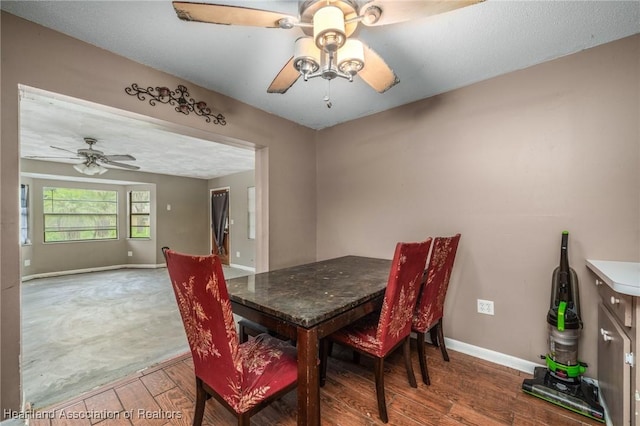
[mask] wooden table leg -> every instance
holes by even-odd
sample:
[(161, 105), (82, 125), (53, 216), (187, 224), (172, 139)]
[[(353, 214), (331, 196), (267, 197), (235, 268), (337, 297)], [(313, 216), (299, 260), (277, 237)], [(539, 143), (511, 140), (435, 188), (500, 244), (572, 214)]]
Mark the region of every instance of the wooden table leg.
[(319, 383), (318, 360), (318, 351), (319, 345), (317, 329), (305, 329), (298, 326), (297, 333), (298, 381), (298, 425), (311, 426), (320, 426), (320, 396)]

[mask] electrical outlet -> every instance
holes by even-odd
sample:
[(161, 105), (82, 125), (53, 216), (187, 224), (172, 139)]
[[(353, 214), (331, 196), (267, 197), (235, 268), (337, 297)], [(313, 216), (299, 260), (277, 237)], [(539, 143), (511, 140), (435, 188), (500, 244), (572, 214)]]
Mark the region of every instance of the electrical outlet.
[(488, 315), (494, 315), (494, 303), (495, 302), (486, 300), (478, 299), (477, 302), (477, 312), (480, 313)]
[(236, 257), (239, 258), (240, 258), (241, 254), (240, 256), (240, 251), (236, 251)]
[(128, 257), (132, 257), (133, 256), (133, 252), (132, 251), (128, 251), (127, 253)]

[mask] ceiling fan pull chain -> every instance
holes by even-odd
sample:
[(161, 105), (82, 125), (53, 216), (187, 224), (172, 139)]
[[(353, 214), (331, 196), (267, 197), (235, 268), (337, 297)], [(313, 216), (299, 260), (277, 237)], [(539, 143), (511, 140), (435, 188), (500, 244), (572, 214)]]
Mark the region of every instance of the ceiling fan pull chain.
[(325, 101), (327, 108), (331, 108), (332, 106), (332, 104), (330, 98), (330, 86), (331, 80), (327, 80), (327, 91), (323, 99)]

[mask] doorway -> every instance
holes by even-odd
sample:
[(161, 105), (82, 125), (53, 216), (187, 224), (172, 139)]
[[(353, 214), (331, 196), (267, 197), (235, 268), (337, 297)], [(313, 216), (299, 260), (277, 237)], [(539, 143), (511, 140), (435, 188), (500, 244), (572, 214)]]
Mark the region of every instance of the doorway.
[[(73, 133), (73, 123), (79, 120), (83, 122), (84, 130), (92, 134), (99, 135), (101, 140), (105, 140), (113, 141), (109, 152), (126, 152), (121, 150), (115, 143), (126, 143), (125, 138), (119, 135), (137, 135), (140, 131), (126, 131), (122, 130), (130, 120), (133, 129), (136, 123), (132, 119), (139, 119), (144, 121), (144, 117), (129, 117), (129, 114), (123, 111), (118, 111), (102, 106), (97, 106), (81, 100), (76, 101), (61, 95), (52, 94), (54, 102), (49, 102), (49, 98), (47, 93), (36, 91), (34, 89), (27, 93), (27, 95), (21, 92), (20, 107), (24, 109), (20, 111), (21, 119), (21, 126), (23, 126), (23, 130), (20, 136), (19, 143), (25, 143), (29, 142), (24, 135), (29, 133), (24, 131), (24, 126), (28, 126), (33, 123), (35, 127), (39, 128), (41, 132), (47, 135), (55, 135), (55, 141), (48, 140), (44, 141), (35, 141), (32, 145), (40, 147), (37, 149), (46, 149), (51, 144), (59, 147), (63, 147), (72, 151), (76, 150), (77, 146), (73, 145), (75, 139), (66, 133)], [(215, 142), (210, 138), (215, 138), (226, 142), (225, 138), (195, 129), (188, 128), (170, 123), (160, 122), (158, 120), (152, 121), (153, 126), (142, 126), (149, 133), (157, 129), (167, 129), (172, 133), (171, 138), (173, 145), (182, 145), (177, 143), (178, 139), (182, 140), (183, 132), (189, 139), (189, 149), (184, 149), (184, 151), (191, 152), (197, 152), (200, 148), (199, 142), (202, 141), (205, 149), (212, 145), (217, 145), (222, 142)], [(37, 354), (42, 354), (44, 358), (32, 363), (39, 365), (47, 371), (57, 374), (57, 379), (62, 368), (52, 367), (51, 362), (60, 360), (62, 361), (64, 357), (52, 357), (51, 352), (46, 346), (52, 341), (41, 338), (36, 342), (44, 345), (45, 349), (41, 351), (36, 349), (30, 345), (33, 340), (29, 341), (23, 336), (20, 341), (15, 343), (22, 345), (21, 349), (23, 353), (21, 370), (18, 371), (18, 375), (22, 376), (23, 384), (25, 380), (30, 380), (29, 372), (27, 362), (25, 362), (25, 353), (32, 361)], [(72, 166), (68, 164), (67, 169), (58, 168), (53, 162), (38, 161), (30, 159), (25, 159), (26, 167), (21, 164), (18, 172), (25, 172), (25, 176), (30, 175), (49, 175), (60, 170), (71, 170), (68, 175), (72, 179), (79, 179), (74, 175), (69, 174), (74, 172)], [(198, 228), (200, 232), (197, 239), (199, 248), (198, 251), (206, 250), (206, 233), (202, 233), (203, 229), (202, 226), (206, 226), (206, 210), (201, 210), (204, 206), (204, 195), (201, 191), (203, 190), (208, 191), (206, 187), (197, 186), (199, 194), (193, 196), (191, 199), (197, 202), (198, 214)], [(108, 268), (113, 264), (107, 263), (110, 257), (106, 256), (99, 257), (104, 260), (104, 265), (90, 265), (85, 268), (84, 265), (70, 267), (60, 262), (56, 264), (62, 271), (86, 269), (90, 268), (98, 270), (103, 267)], [(39, 121), (40, 117), (47, 117), (46, 113), (41, 113), (45, 108), (49, 108), (49, 105), (53, 105), (57, 111), (58, 120), (50, 120), (52, 127), (56, 126), (60, 129), (50, 129), (46, 126), (47, 120)], [(229, 233), (231, 224), (229, 218), (229, 209), (227, 209), (227, 213), (225, 217), (224, 226), (226, 238), (224, 248), (228, 259), (225, 263), (229, 264), (230, 258), (228, 255), (230, 248), (230, 237)], [(122, 115), (127, 121), (120, 125), (105, 125), (106, 120), (105, 115), (112, 112), (116, 115)], [(26, 314), (26, 321), (34, 321), (33, 311), (22, 305), (26, 301), (21, 295), (20, 302), (20, 309), (17, 314), (19, 323), (21, 314)], [(76, 377), (80, 377), (82, 383), (89, 383), (84, 374), (88, 371), (73, 362), (67, 364), (75, 368), (74, 373)], [(21, 251), (22, 258), (27, 259), (35, 259), (31, 252), (34, 244), (22, 246), (18, 245), (16, 249)], [(92, 333), (86, 333), (94, 337), (98, 336), (111, 339), (110, 334), (121, 336), (124, 334), (119, 332), (109, 333), (98, 327)], [(65, 320), (70, 319), (68, 315), (46, 317), (43, 321), (45, 325), (40, 329), (45, 331), (51, 326), (52, 321), (64, 318)], [(141, 353), (136, 360), (142, 360), (146, 365), (134, 367), (136, 371), (142, 368), (147, 367), (155, 362), (146, 351), (144, 357)], [(35, 262), (30, 262), (31, 264), (22, 268), (32, 268), (27, 274), (20, 270), (20, 280), (23, 275), (41, 275), (36, 268)], [(170, 220), (176, 216), (177, 209), (174, 208), (172, 212), (164, 213), (164, 218), (166, 226), (170, 229), (171, 225)], [(164, 268), (156, 269), (143, 267), (139, 272), (157, 272), (163, 274)], [(92, 125), (88, 126), (88, 120), (79, 118), (80, 114), (90, 117), (97, 116), (95, 120), (91, 120)], [(118, 137), (109, 138), (105, 136), (108, 129), (118, 133)], [(130, 143), (125, 146), (128, 153), (130, 148), (134, 147), (142, 147), (141, 143)], [(132, 320), (128, 317), (120, 324), (113, 324), (114, 326), (119, 325), (126, 326)], [(200, 153), (199, 156), (209, 158), (220, 157), (220, 155), (213, 155)], [(114, 178), (122, 178), (117, 171), (113, 170), (107, 176), (113, 175)], [(36, 301), (44, 303), (52, 298), (42, 297), (40, 298), (36, 297)], [(158, 283), (163, 284), (163, 279), (151, 279), (151, 282), (158, 286)], [(120, 182), (120, 186), (124, 181), (128, 184), (134, 182), (139, 183), (138, 179), (134, 181), (127, 177), (127, 180)], [(45, 309), (37, 309), (37, 314), (46, 314), (50, 312)], [(28, 154), (25, 144), (20, 149), (21, 154)], [(115, 371), (114, 362), (109, 362), (109, 371)], [(91, 107), (95, 106), (101, 113), (92, 114)], [(142, 293), (147, 295), (146, 300), (154, 301), (156, 299), (149, 298), (150, 290)], [(144, 140), (157, 141), (158, 137), (148, 136)], [(19, 197), (15, 201), (16, 205), (14, 211), (19, 212)], [(161, 179), (162, 183), (166, 183), (169, 178), (162, 174)], [(144, 160), (146, 156), (135, 154), (140, 162)], [(92, 307), (102, 307), (104, 302), (96, 302)], [(36, 379), (41, 379), (39, 372), (32, 370)], [(170, 294), (169, 302), (172, 302), (171, 306), (175, 306), (175, 300), (170, 298), (174, 296)], [(72, 327), (57, 327), (62, 330), (74, 330)], [(156, 265), (155, 256), (148, 263), (151, 265)], [(64, 106), (73, 111), (73, 113), (65, 113)], [(56, 397), (61, 396), (65, 396), (58, 390), (56, 390)], [(243, 213), (234, 206), (233, 209), (237, 214)], [(152, 151), (163, 151), (155, 145)], [(104, 369), (101, 373), (101, 378), (107, 377)], [(158, 245), (157, 240), (153, 239), (149, 243)], [(242, 147), (229, 144), (227, 147), (241, 148)], [(146, 344), (141, 337), (136, 342)], [(53, 273), (47, 270), (42, 272), (43, 275)], [(67, 140), (72, 141), (70, 146), (65, 145)], [(22, 293), (25, 289), (21, 283), (20, 293)], [(130, 296), (129, 301), (136, 300), (141, 300)], [(252, 152), (251, 156), (257, 159), (257, 154)], [(105, 290), (104, 286), (96, 286), (100, 290)], [(182, 330), (182, 325), (178, 322), (178, 330)], [(106, 183), (106, 179), (101, 178), (100, 183)], [(225, 277), (229, 273), (225, 265)], [(252, 151), (244, 146), (243, 151)], [(256, 186), (260, 186), (262, 182), (256, 182)], [(75, 308), (71, 312), (80, 313)], [(64, 117), (70, 117), (70, 120), (63, 120)], [(62, 280), (65, 282), (70, 279), (66, 277)], [(154, 250), (154, 256), (157, 255), (158, 250)], [(87, 278), (87, 274), (82, 274), (83, 278)], [(53, 384), (58, 384), (52, 380), (48, 380)], [(40, 389), (43, 387), (38, 385), (35, 389)], [(114, 118), (113, 123), (120, 122)], [(166, 326), (168, 321), (161, 322)], [(40, 150), (35, 154), (43, 154)], [(157, 304), (153, 309), (157, 312)], [(164, 345), (165, 350), (170, 345)], [(92, 367), (98, 367), (95, 362)], [(205, 218), (204, 224), (200, 219)], [(144, 174), (144, 176), (151, 176), (151, 174)], [(67, 178), (67, 173), (62, 176)], [(182, 224), (185, 220), (181, 217)], [(26, 327), (21, 329), (26, 332)], [(227, 184), (217, 185), (221, 187)], [(126, 289), (132, 289), (130, 285)], [(33, 332), (31, 336), (37, 336)], [(78, 295), (85, 294), (76, 292)], [(89, 390), (84, 388), (83, 392)], [(241, 197), (234, 197), (235, 200)], [(82, 301), (87, 302), (88, 298)], [(234, 247), (238, 248), (234, 242)], [(130, 279), (128, 284), (132, 284)], [(52, 114), (47, 115), (51, 118)], [(239, 231), (234, 233), (238, 235)], [(204, 247), (201, 246), (204, 241)], [(87, 243), (78, 243), (82, 245)], [(141, 262), (147, 265), (147, 262)], [(61, 305), (55, 305), (61, 308)], [(20, 329), (17, 330), (19, 335)], [(230, 188), (226, 188), (228, 192)], [(44, 259), (41, 255), (40, 259)], [(176, 178), (181, 180), (181, 177)], [(152, 235), (157, 235), (153, 232)], [(69, 243), (69, 246), (74, 243)], [(116, 289), (118, 287), (112, 286)], [(194, 147), (192, 148), (192, 142)], [(164, 151), (168, 152), (168, 149)], [(32, 271), (36, 272), (28, 273)]]
[(229, 250), (230, 233), (229, 220), (229, 194), (230, 188), (212, 189), (210, 193), (211, 217), (211, 252), (219, 256), (222, 264), (229, 265), (230, 261)]

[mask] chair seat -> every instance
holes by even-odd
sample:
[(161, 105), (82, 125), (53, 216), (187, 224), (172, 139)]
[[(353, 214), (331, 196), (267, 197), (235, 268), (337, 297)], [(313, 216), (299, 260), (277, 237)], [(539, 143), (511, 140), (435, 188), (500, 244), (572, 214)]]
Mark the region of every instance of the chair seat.
[(379, 357), (385, 355), (381, 353), (382, 344), (377, 337), (377, 331), (379, 320), (380, 312), (373, 312), (363, 317), (346, 327), (331, 334), (331, 340), (338, 343), (342, 343), (363, 352)]
[(222, 396), (240, 413), (246, 412), (254, 406), (297, 381), (297, 370), (296, 349), (287, 343), (267, 334), (261, 334), (252, 339), (239, 345), (238, 351), (244, 371), (240, 400), (237, 400), (238, 394), (231, 391)]

